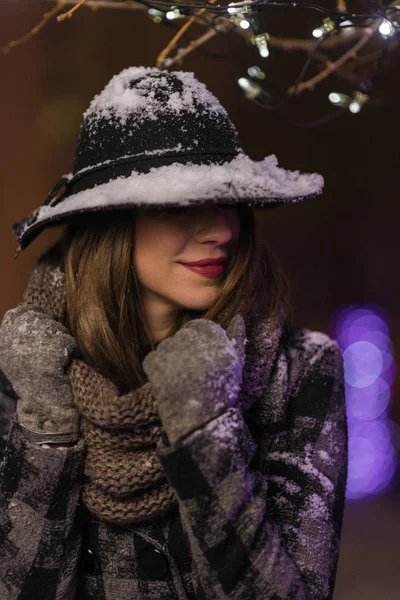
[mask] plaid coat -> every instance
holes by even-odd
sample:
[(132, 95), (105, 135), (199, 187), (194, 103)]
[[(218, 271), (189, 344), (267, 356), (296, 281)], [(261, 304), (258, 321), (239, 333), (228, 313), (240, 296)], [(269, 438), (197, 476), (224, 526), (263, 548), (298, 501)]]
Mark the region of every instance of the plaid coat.
[(29, 440), (15, 418), (11, 422), (0, 470), (0, 599), (5, 600), (250, 600), (328, 600), (333, 596), (343, 512), (347, 471), (347, 427), (344, 392), (343, 359), (337, 344), (326, 335), (291, 326), (291, 334), (279, 351), (263, 399), (244, 414), (238, 407), (230, 408), (176, 444), (168, 447), (166, 439), (156, 448), (167, 478), (179, 496), (179, 506), (171, 513), (153, 522), (121, 527), (97, 520), (80, 503), (85, 452), (83, 439), (72, 447), (59, 449), (42, 447)]

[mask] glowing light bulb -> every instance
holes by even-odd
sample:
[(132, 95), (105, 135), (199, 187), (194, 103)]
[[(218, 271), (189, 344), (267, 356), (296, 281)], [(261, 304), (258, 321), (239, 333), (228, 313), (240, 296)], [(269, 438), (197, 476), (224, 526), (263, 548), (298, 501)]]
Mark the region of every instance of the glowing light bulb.
[(354, 114), (359, 113), (365, 103), (369, 100), (369, 96), (359, 91), (357, 91), (354, 95), (349, 104), (349, 110)]
[(247, 98), (252, 99), (258, 96), (262, 90), (261, 91), (261, 87), (257, 84), (244, 77), (240, 77), (238, 81), (239, 86), (243, 89)]
[[(244, 2), (238, 3), (230, 2), (227, 9), (228, 13), (232, 14), (243, 13), (251, 12), (252, 8), (251, 7), (251, 0), (245, 0)], [(246, 4), (250, 4), (247, 7)]]
[(270, 37), (268, 33), (263, 33), (253, 37), (250, 41), (258, 48), (260, 56), (264, 58), (268, 56), (269, 56), (269, 51), (267, 41), (268, 41)]
[(382, 36), (385, 37), (391, 36), (394, 33), (395, 29), (390, 22), (386, 19), (382, 19), (382, 21), (378, 29)]
[(323, 35), (323, 31), (321, 27), (314, 29), (312, 33), (313, 37), (318, 38), (322, 37)]
[(262, 69), (256, 65), (248, 68), (247, 71), (250, 77), (256, 78), (259, 79), (265, 79), (265, 74), (263, 70), (262, 72)]
[(240, 27), (243, 29), (248, 29), (250, 26), (250, 22), (245, 19), (242, 19), (240, 22)]
[(350, 96), (347, 95), (342, 93), (332, 92), (331, 92), (328, 97), (330, 102), (336, 106), (343, 107), (348, 107), (351, 100)]
[(152, 8), (148, 9), (148, 14), (152, 19), (155, 23), (161, 23), (165, 14), (165, 13), (156, 9)]
[(355, 29), (352, 22), (349, 20), (344, 20), (346, 21), (342, 21), (339, 25), (339, 28), (343, 30), (342, 31), (341, 33), (346, 35), (351, 34), (353, 33)]
[(353, 100), (349, 105), (349, 110), (354, 114), (358, 113), (361, 109), (361, 105), (356, 101)]
[(319, 38), (323, 36), (327, 35), (336, 29), (336, 27), (334, 21), (329, 17), (325, 17), (327, 18), (323, 19), (323, 24), (319, 27), (313, 30), (312, 34), (315, 38)]
[(330, 93), (329, 96), (329, 100), (333, 103), (337, 104), (340, 100), (340, 95), (336, 93)]
[(182, 15), (179, 10), (180, 9), (175, 9), (171, 11), (169, 11), (165, 14), (167, 15), (165, 15), (167, 19), (171, 20), (180, 18)]

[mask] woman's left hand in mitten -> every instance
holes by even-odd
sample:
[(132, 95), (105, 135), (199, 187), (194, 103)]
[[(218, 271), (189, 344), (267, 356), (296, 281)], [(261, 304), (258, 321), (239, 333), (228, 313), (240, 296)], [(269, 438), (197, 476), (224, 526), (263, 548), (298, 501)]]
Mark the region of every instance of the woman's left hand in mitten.
[(190, 321), (173, 336), (161, 342), (155, 351), (150, 352), (143, 361), (143, 368), (154, 389), (160, 417), (166, 433), (171, 443), (175, 443), (177, 439), (205, 423), (225, 410), (235, 405), (241, 388), (245, 352), (246, 338), (245, 323), (241, 314), (236, 314), (226, 330), (216, 323), (206, 319), (195, 319)]

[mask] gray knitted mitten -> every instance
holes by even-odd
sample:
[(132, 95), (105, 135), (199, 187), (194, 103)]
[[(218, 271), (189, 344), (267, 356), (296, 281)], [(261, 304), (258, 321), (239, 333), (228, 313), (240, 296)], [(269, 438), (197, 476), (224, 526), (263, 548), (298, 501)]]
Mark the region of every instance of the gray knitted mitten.
[(226, 331), (215, 322), (204, 319), (195, 319), (188, 322), (172, 337), (161, 342), (155, 351), (150, 352), (144, 359), (143, 368), (154, 388), (161, 420), (170, 442), (174, 443), (181, 437), (185, 436), (191, 431), (236, 404), (241, 387), (246, 345), (247, 341), (244, 320), (240, 313), (233, 317)]
[(17, 414), (19, 423), (27, 430), (27, 436), (33, 441), (40, 443), (51, 441), (62, 443), (78, 441), (79, 433), (79, 414), (73, 402), (73, 394), (66, 371), (71, 356), (77, 349), (77, 342), (64, 325), (54, 319), (50, 311), (41, 307), (29, 305), (17, 307), (6, 312), (0, 328), (0, 367), (11, 383), (19, 398), (17, 404)]

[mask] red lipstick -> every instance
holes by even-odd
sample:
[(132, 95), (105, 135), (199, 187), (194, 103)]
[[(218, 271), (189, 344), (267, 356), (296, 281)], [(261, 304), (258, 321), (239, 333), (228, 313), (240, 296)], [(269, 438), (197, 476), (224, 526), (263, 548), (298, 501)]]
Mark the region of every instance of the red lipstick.
[(214, 258), (207, 258), (196, 261), (181, 263), (190, 266), (204, 266), (220, 264), (224, 263), (226, 261), (226, 257), (222, 256)]
[(227, 257), (221, 256), (214, 258), (207, 258), (196, 261), (184, 263), (181, 263), (183, 266), (189, 269), (198, 274), (211, 278), (217, 278), (223, 273), (224, 269), (224, 263)]
[(224, 269), (224, 265), (219, 265), (217, 264), (213, 266), (191, 266), (182, 262), (182, 266), (198, 274), (211, 278), (217, 278), (223, 273)]

